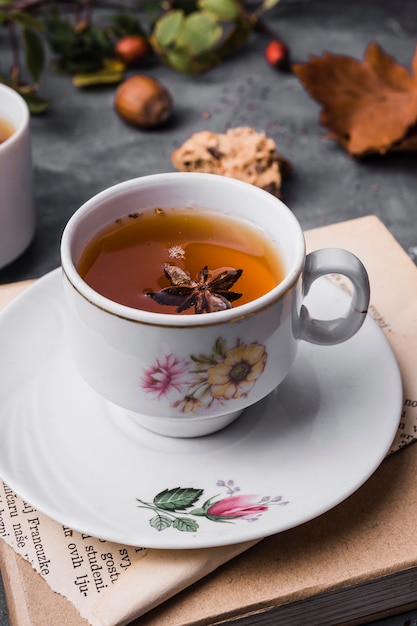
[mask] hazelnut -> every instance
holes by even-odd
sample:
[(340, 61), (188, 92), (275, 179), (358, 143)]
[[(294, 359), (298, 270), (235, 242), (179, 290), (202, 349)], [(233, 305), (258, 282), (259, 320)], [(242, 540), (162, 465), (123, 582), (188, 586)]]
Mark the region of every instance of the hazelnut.
[(172, 99), (170, 94), (166, 88), (157, 80), (145, 75), (134, 75), (120, 84), (115, 93), (115, 109), (119, 116), (128, 123), (135, 126), (146, 128), (161, 125), (168, 120), (172, 111)]

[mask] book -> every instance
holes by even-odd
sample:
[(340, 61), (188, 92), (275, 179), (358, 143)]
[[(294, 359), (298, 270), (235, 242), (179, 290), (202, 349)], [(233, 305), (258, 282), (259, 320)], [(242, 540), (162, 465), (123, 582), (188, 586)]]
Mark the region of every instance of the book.
[[(252, 626), (349, 625), (361, 624), (386, 616), (417, 608), (417, 526), (414, 519), (417, 506), (417, 446), (413, 445), (417, 428), (417, 383), (414, 379), (414, 362), (417, 344), (417, 268), (381, 222), (374, 215), (313, 230), (306, 233), (308, 249), (338, 245), (350, 249), (364, 261), (370, 275), (372, 292), (370, 312), (390, 341), (398, 360), (404, 383), (404, 415), (391, 453), (367, 482), (344, 502), (310, 522), (262, 540), (237, 555), (219, 553), (207, 567), (210, 550), (196, 550), (189, 555), (198, 571), (186, 585), (180, 553), (152, 550), (154, 579), (171, 579), (170, 590), (161, 582), (160, 593), (156, 585), (149, 598), (136, 602), (141, 593), (141, 580), (120, 578), (111, 594), (104, 595), (94, 607), (94, 622), (107, 626), (130, 624), (137, 626), (213, 626), (223, 624)], [(11, 626), (54, 626), (63, 624), (86, 626), (90, 622), (64, 594), (54, 592), (50, 584), (4, 541), (0, 541), (0, 561)], [(27, 284), (0, 287), (0, 305), (4, 303)]]

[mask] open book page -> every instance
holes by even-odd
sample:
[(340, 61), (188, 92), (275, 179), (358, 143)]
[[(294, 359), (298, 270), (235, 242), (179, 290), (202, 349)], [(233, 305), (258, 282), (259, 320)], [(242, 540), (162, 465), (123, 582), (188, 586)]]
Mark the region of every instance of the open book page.
[[(150, 550), (143, 546), (129, 547), (101, 540), (75, 532), (49, 519), (18, 498), (8, 486), (0, 484), (0, 536), (40, 574), (53, 590), (67, 598), (72, 602), (86, 622), (96, 626), (126, 624), (176, 594), (257, 542), (211, 549), (182, 551)], [(371, 283), (371, 313), (389, 340), (397, 357), (403, 375), (405, 400), (402, 421), (392, 451), (414, 441), (417, 424), (417, 386), (412, 374), (414, 357), (417, 346), (417, 307), (417, 272), (412, 262), (376, 217), (368, 217), (318, 229), (306, 233), (307, 245), (310, 250), (322, 247), (347, 247), (360, 257), (369, 271)], [(15, 295), (21, 286), (6, 286), (0, 289), (0, 303)], [(343, 288), (350, 288), (338, 279)]]
[[(402, 376), (404, 393), (404, 403), (399, 430), (391, 448), (392, 453), (417, 439), (417, 380), (414, 375), (413, 356), (417, 349), (417, 271), (415, 265), (382, 223), (375, 217), (365, 217), (360, 219), (311, 230), (306, 233), (307, 251), (325, 247), (345, 247), (359, 257), (364, 264), (369, 274), (371, 287), (371, 300), (369, 312), (389, 341), (399, 364)], [(333, 276), (332, 280), (343, 289), (350, 292), (350, 282), (342, 276)]]
[[(215, 569), (222, 563), (229, 560), (255, 543), (203, 550), (170, 551), (166, 550), (149, 550), (145, 548), (117, 544), (74, 531), (53, 521), (22, 500), (4, 483), (0, 481), (0, 537), (20, 555), (31, 563), (34, 569), (49, 583), (53, 590), (63, 595), (77, 607), (81, 615), (93, 626), (98, 626), (128, 623), (140, 614), (152, 608)], [(103, 606), (97, 617), (94, 608), (97, 602)]]

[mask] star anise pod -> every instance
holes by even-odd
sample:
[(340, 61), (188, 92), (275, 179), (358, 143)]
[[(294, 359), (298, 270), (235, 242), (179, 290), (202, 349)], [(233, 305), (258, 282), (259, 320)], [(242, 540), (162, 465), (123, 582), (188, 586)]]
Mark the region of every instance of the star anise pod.
[(182, 269), (174, 265), (164, 264), (164, 272), (172, 285), (157, 292), (146, 294), (158, 303), (164, 305), (177, 306), (176, 312), (180, 313), (194, 306), (196, 314), (208, 313), (230, 309), (232, 302), (240, 298), (242, 294), (231, 292), (230, 289), (242, 274), (243, 270), (225, 270), (215, 274), (209, 281), (209, 271), (207, 265), (200, 271), (196, 282)]

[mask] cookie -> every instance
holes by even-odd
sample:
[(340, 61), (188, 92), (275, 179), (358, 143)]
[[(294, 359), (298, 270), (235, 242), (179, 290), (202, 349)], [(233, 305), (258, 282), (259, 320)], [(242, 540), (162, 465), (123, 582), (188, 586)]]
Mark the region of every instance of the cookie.
[(252, 127), (239, 127), (228, 130), (224, 135), (208, 131), (202, 131), (193, 135), (171, 154), (172, 163), (177, 170), (184, 171), (214, 173), (242, 180), (259, 187), (279, 197), (283, 178), (289, 173), (291, 166), (276, 150), (274, 139), (267, 137), (265, 132), (256, 132)]

